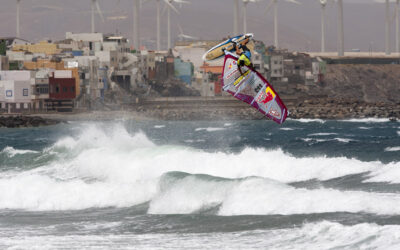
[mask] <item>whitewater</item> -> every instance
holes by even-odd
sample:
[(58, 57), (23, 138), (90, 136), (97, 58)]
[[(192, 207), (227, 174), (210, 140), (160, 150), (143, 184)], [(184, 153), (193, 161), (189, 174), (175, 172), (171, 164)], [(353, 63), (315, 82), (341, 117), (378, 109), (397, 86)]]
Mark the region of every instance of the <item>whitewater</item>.
[(379, 119), (332, 121), (300, 119), (288, 121), (280, 126), (268, 121), (147, 121), (123, 120), (116, 122), (76, 122), (41, 128), (0, 129), (0, 249), (157, 249), (180, 248), (202, 249), (206, 248), (241, 249), (261, 248), (276, 249), (366, 249), (395, 249), (399, 247), (400, 209), (400, 123)]

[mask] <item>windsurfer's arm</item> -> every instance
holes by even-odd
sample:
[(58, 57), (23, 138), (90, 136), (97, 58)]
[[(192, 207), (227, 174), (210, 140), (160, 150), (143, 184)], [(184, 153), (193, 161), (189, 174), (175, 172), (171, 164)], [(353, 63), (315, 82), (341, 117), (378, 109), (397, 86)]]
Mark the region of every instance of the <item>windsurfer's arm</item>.
[(238, 63), (238, 69), (241, 75), (243, 75), (241, 68), (241, 67)]

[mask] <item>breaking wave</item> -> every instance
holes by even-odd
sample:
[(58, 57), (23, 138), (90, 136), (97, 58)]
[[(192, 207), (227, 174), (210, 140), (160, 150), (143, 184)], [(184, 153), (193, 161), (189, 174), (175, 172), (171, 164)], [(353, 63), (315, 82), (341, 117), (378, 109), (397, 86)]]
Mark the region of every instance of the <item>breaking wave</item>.
[[(258, 148), (247, 148), (238, 153), (208, 152), (188, 147), (168, 145), (158, 145), (153, 142), (141, 131), (130, 135), (122, 125), (105, 128), (94, 125), (87, 125), (79, 135), (65, 137), (38, 153), (40, 158), (49, 155), (56, 156), (39, 167), (0, 172), (0, 190), (8, 190), (0, 193), (0, 209), (53, 210), (85, 209), (95, 207), (129, 207), (149, 201), (149, 213), (193, 213), (211, 208), (216, 209), (219, 215), (258, 214), (280, 214), (326, 212), (340, 211), (385, 214), (391, 213), (400, 214), (400, 196), (393, 194), (372, 193), (357, 191), (343, 191), (331, 189), (315, 189), (311, 190), (291, 187), (289, 183), (315, 179), (326, 180), (353, 174), (368, 173), (371, 181), (400, 181), (399, 163), (364, 162), (343, 157), (331, 158), (321, 156), (298, 158), (285, 153), (281, 149), (269, 150)], [(18, 150), (6, 148), (2, 152), (18, 152)], [(26, 150), (18, 153), (31, 153)]]

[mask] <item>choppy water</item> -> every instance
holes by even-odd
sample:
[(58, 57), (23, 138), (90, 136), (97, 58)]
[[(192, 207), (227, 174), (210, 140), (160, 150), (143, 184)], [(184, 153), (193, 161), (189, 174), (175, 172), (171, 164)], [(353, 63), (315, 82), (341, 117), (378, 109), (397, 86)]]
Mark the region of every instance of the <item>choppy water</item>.
[(194, 122), (156, 122), (120, 121), (99, 123), (83, 122), (31, 129), (0, 129), (0, 249), (165, 249), (169, 248), (212, 249), (252, 249), (400, 249), (400, 123), (372, 119), (347, 121), (290, 120), (280, 127), (269, 121)]

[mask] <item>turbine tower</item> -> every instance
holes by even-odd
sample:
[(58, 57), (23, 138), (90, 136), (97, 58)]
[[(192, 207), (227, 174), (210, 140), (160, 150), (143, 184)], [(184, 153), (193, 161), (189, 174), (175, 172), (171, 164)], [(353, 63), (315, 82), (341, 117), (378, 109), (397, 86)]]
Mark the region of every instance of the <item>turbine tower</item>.
[(140, 27), (139, 22), (140, 4), (140, 0), (134, 0), (133, 5), (133, 43), (136, 50), (137, 51), (141, 50), (140, 49)]
[(396, 52), (399, 53), (399, 4), (400, 0), (375, 0), (375, 2), (381, 3), (385, 3), (385, 53), (386, 55), (390, 55), (391, 51), (390, 50), (390, 29), (391, 23), (390, 6), (390, 2), (394, 2), (396, 6), (395, 7), (395, 14), (394, 16), (395, 20), (396, 36), (395, 34), (396, 46)]
[(156, 1), (157, 8), (156, 6), (157, 10), (157, 50), (160, 51), (161, 47), (160, 42), (161, 44), (160, 40), (161, 42), (160, 33), (160, 0), (156, 0), (157, 2)]
[(400, 47), (399, 28), (399, 10), (400, 0), (396, 0), (395, 13), (395, 18), (396, 26), (395, 24), (396, 32), (396, 53), (400, 53)]
[(174, 1), (176, 3), (182, 4), (186, 3), (190, 3), (190, 2), (183, 0), (164, 0), (166, 4), (167, 8), (167, 46), (169, 50), (171, 47), (171, 28), (170, 17), (170, 13), (171, 9), (177, 13), (179, 14), (179, 12), (173, 5)]
[(319, 0), (319, 1), (321, 5), (321, 52), (325, 52), (326, 51), (325, 46), (325, 22), (326, 10), (327, 0)]
[(248, 33), (247, 32), (247, 4), (250, 2), (257, 2), (261, 0), (243, 0), (243, 28), (244, 34)]
[(385, 53), (386, 55), (390, 55), (390, 13), (389, 4), (389, 0), (386, 0), (385, 3), (385, 11), (386, 15), (385, 20)]
[(20, 1), (22, 0), (16, 0), (16, 35), (19, 39), (20, 37)]
[[(266, 12), (268, 12), (272, 7), (274, 10), (274, 45), (277, 49), (279, 47), (278, 38), (278, 0), (271, 0), (269, 4), (268, 4), (266, 8)], [(300, 5), (301, 3), (296, 0), (284, 0), (287, 2), (294, 3)]]
[(343, 0), (337, 0), (338, 6), (338, 56), (344, 56), (344, 33), (343, 14)]
[(239, 0), (234, 0), (233, 19), (234, 18), (233, 22), (234, 26), (233, 35), (236, 36), (238, 35), (239, 29)]
[(95, 33), (95, 15), (96, 9), (100, 16), (103, 22), (104, 22), (104, 17), (99, 5), (98, 0), (91, 0), (91, 33)]

